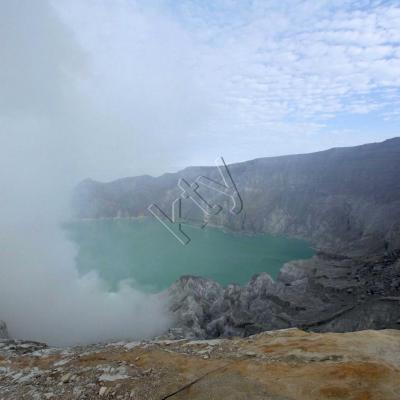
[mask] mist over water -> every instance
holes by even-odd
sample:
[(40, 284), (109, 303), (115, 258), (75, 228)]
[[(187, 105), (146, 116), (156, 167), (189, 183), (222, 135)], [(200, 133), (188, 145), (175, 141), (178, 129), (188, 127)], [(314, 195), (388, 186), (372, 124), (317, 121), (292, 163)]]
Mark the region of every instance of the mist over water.
[(156, 219), (150, 217), (133, 220), (112, 220), (82, 221), (66, 224), (65, 229), (70, 239), (78, 245), (77, 265), (79, 272), (84, 273), (96, 270), (113, 291), (122, 280), (134, 279), (137, 286), (149, 292), (159, 292), (167, 288), (182, 275), (191, 275), (209, 278), (223, 286), (233, 283), (245, 286), (256, 273), (267, 272), (271, 277), (276, 278), (283, 264), (292, 260), (309, 258), (315, 253), (305, 241), (264, 234), (252, 235), (225, 232), (220, 228), (207, 227), (203, 229), (189, 225), (184, 226), (185, 233), (192, 239), (185, 247)]
[(106, 133), (90, 120), (91, 110), (89, 103), (77, 88), (77, 83), (85, 74), (85, 55), (47, 2), (13, 1), (0, 3), (0, 52), (2, 56), (0, 71), (0, 178), (1, 185), (0, 204), (0, 319), (6, 321), (12, 337), (43, 341), (56, 346), (128, 338), (142, 338), (159, 334), (167, 328), (169, 323), (163, 302), (156, 296), (146, 294), (125, 284), (113, 293), (109, 293), (100, 278), (94, 272), (80, 277), (75, 266), (76, 247), (67, 241), (60, 224), (69, 218), (69, 201), (74, 185), (90, 171), (88, 166), (98, 163), (103, 165), (104, 160), (90, 152), (90, 144), (97, 138), (101, 143)]
[(7, 238), (2, 237), (2, 266), (0, 290), (0, 315), (8, 322), (10, 334), (15, 337), (44, 341), (51, 344), (60, 345), (122, 339), (142, 338), (158, 334), (167, 328), (168, 323), (161, 301), (155, 296), (149, 295), (122, 283), (117, 292), (111, 293), (94, 272), (79, 278), (74, 262), (75, 248), (65, 242), (64, 236), (57, 226), (47, 226), (21, 225), (13, 231), (8, 230)]
[[(0, 256), (1, 260), (0, 277), (0, 318), (7, 322), (10, 334), (14, 337), (43, 341), (51, 344), (62, 345), (126, 338), (142, 338), (158, 334), (167, 328), (169, 322), (163, 305), (159, 298), (144, 293), (127, 285), (122, 285), (116, 293), (109, 293), (104, 284), (94, 272), (79, 278), (75, 265), (76, 247), (67, 241), (61, 229), (61, 223), (68, 218), (67, 200), (70, 196), (71, 180), (54, 166), (66, 168), (68, 163), (64, 164), (48, 153), (46, 163), (36, 151), (37, 142), (32, 146), (18, 146), (26, 142), (13, 138), (15, 157), (4, 155), (1, 162), (1, 179), (3, 186), (0, 215)], [(41, 145), (48, 146), (49, 138)]]

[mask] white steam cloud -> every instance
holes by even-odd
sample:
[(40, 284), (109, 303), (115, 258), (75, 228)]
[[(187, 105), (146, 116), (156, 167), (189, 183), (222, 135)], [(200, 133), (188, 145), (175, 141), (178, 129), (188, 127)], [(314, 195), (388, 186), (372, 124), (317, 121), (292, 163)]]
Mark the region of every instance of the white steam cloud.
[(157, 296), (143, 293), (124, 284), (117, 293), (108, 293), (95, 273), (82, 277), (78, 276), (74, 260), (76, 249), (66, 240), (59, 224), (68, 217), (68, 205), (72, 188), (88, 172), (85, 166), (105, 163), (91, 152), (91, 145), (97, 138), (100, 142), (105, 131), (102, 121), (98, 123), (92, 121), (93, 111), (78, 86), (85, 77), (87, 66), (86, 56), (47, 1), (26, 1), (1, 1), (0, 8), (0, 193), (0, 318), (7, 322), (11, 336), (43, 341), (57, 345), (83, 343), (124, 338), (142, 338), (162, 333), (170, 324), (165, 312), (165, 306)]

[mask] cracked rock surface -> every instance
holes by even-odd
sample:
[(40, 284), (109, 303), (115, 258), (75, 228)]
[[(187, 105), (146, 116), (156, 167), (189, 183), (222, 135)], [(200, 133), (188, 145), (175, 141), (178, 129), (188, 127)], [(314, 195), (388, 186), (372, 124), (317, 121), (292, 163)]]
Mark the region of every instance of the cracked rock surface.
[(33, 399), (135, 399), (139, 400), (162, 399), (216, 399), (311, 400), (338, 399), (360, 400), (365, 399), (396, 400), (400, 399), (400, 330), (365, 331), (346, 333), (309, 333), (296, 329), (265, 332), (244, 338), (204, 340), (159, 340), (140, 342), (123, 342), (68, 348), (50, 348), (40, 343), (4, 339), (0, 340), (0, 399), (8, 400)]
[(197, 338), (209, 338), (239, 336), (246, 336), (268, 330), (296, 327), (308, 330), (323, 332), (341, 332), (370, 329), (400, 329), (400, 251), (394, 251), (385, 255), (364, 257), (359, 258), (321, 253), (310, 260), (290, 262), (283, 267), (276, 282), (266, 273), (257, 274), (246, 286), (228, 285), (225, 289), (217, 283), (204, 278), (190, 276), (182, 277), (168, 289), (167, 294), (175, 320), (174, 328), (169, 332), (172, 338), (188, 337)]

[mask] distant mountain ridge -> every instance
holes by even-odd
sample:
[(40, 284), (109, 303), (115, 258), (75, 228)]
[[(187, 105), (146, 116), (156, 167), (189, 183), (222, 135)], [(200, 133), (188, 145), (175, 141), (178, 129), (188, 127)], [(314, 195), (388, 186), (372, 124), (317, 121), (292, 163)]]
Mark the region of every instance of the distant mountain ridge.
[[(400, 247), (400, 138), (394, 138), (382, 142), (344, 148), (335, 148), (314, 153), (263, 158), (229, 165), (229, 169), (242, 198), (244, 207), (243, 212), (237, 215), (222, 211), (219, 215), (207, 218), (210, 223), (237, 231), (254, 232), (265, 232), (309, 239), (316, 247), (325, 251), (347, 254), (382, 253)], [(181, 193), (177, 185), (179, 178), (184, 178), (191, 184), (200, 174), (217, 181), (222, 181), (216, 167), (189, 167), (175, 173), (168, 173), (158, 177), (142, 176), (120, 179), (106, 184), (87, 179), (78, 185), (73, 197), (73, 207), (77, 218), (132, 217), (151, 215), (146, 208), (154, 202), (167, 213), (171, 214), (171, 202)], [(212, 203), (221, 203), (226, 211), (229, 207), (229, 199), (201, 187), (203, 196)], [(196, 219), (203, 217), (189, 199), (184, 206), (184, 213), (187, 218)]]

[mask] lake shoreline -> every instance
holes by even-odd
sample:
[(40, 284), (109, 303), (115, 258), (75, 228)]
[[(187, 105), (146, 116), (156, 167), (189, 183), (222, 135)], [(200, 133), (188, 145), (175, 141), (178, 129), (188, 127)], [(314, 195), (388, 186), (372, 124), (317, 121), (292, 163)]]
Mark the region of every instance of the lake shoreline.
[(262, 233), (248, 234), (228, 230), (209, 224), (205, 229), (189, 224), (184, 227), (185, 232), (192, 240), (184, 247), (155, 219), (148, 217), (137, 217), (133, 218), (111, 218), (76, 220), (63, 224), (70, 240), (78, 246), (77, 262), (78, 270), (83, 274), (94, 270), (116, 290), (120, 281), (132, 279), (139, 286), (154, 288), (152, 292), (161, 291), (167, 288), (180, 277), (189, 275), (203, 277), (210, 279), (225, 287), (230, 284), (246, 285), (255, 274), (266, 272), (275, 280), (284, 264), (288, 262), (308, 259), (315, 255), (314, 249), (304, 240)]
[[(296, 235), (288, 236), (280, 234), (276, 234), (271, 232), (266, 232), (243, 230), (235, 230), (222, 225), (215, 224), (207, 222), (206, 226), (202, 228), (194, 224), (186, 223), (181, 224), (193, 228), (203, 229), (207, 227), (219, 230), (227, 234), (242, 235), (250, 237), (262, 235), (270, 235), (277, 238), (290, 239), (298, 240), (303, 241), (309, 245), (316, 253), (320, 251), (320, 248), (316, 246), (304, 237)], [(66, 223), (86, 222), (103, 221), (134, 221), (153, 220), (155, 219), (151, 216), (140, 215), (142, 216), (122, 217), (110, 217), (88, 218), (74, 218), (64, 222)]]

